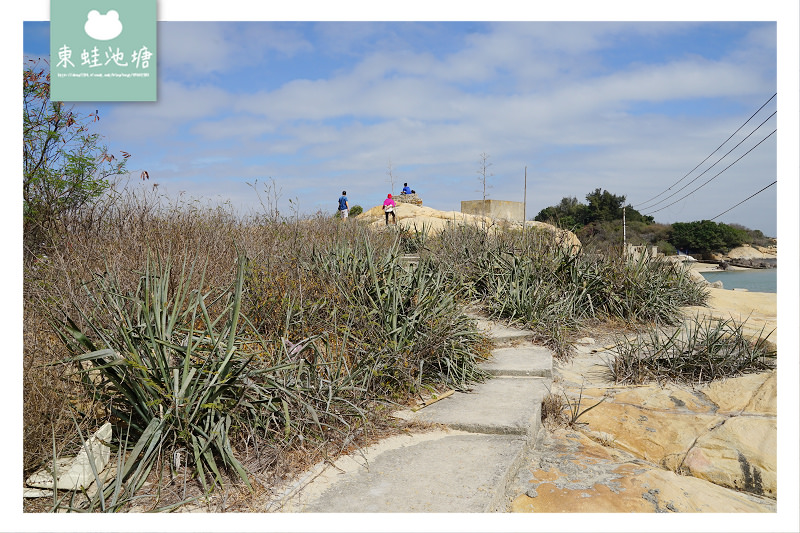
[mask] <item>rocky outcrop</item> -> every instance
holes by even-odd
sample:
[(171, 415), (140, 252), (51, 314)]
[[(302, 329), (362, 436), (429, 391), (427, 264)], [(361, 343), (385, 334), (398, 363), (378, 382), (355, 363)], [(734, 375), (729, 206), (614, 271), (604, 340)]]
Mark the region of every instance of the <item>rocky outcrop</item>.
[(403, 194), (397, 195), (393, 197), (397, 203), (409, 204), (419, 206), (421, 207), (423, 204), (422, 199), (415, 193), (410, 194)]
[[(599, 344), (575, 346), (578, 352), (572, 360), (556, 367), (556, 387), (575, 401), (580, 398), (582, 409), (603, 401), (579, 418), (578, 431), (611, 454), (628, 454), (632, 459), (616, 464), (616, 473), (631, 469), (631, 463), (642, 468), (612, 479), (614, 483), (645, 484), (659, 489), (644, 500), (662, 510), (668, 502), (676, 510), (747, 509), (752, 503), (762, 510), (770, 510), (777, 496), (777, 370), (738, 376), (702, 385), (689, 385), (670, 383), (624, 386), (612, 383), (607, 371), (607, 361), (613, 357), (613, 348), (607, 351)], [(741, 323), (745, 335), (775, 339), (777, 322), (776, 295), (771, 293), (743, 293), (710, 288), (709, 306), (685, 308), (685, 315), (731, 320)], [(573, 461), (594, 464), (598, 451), (584, 452), (584, 444), (574, 450), (578, 456)], [(618, 510), (636, 510), (648, 507), (636, 497), (611, 508)], [(687, 501), (676, 488), (690, 486), (697, 491)], [(515, 503), (522, 506), (537, 505), (534, 501), (522, 497)], [(722, 489), (740, 494), (744, 499), (725, 493)], [(710, 507), (692, 505), (705, 500)]]
[[(485, 227), (490, 231), (503, 231), (507, 229), (522, 230), (522, 223), (494, 220), (489, 217), (467, 214), (455, 211), (442, 211), (409, 203), (398, 203), (395, 210), (398, 228), (438, 233), (449, 226), (463, 224)], [(526, 221), (525, 226), (528, 231), (545, 231), (553, 235), (566, 246), (576, 250), (581, 248), (581, 244), (577, 237), (570, 231), (560, 229), (545, 223), (534, 221)], [(376, 206), (356, 216), (357, 220), (363, 221), (378, 229), (386, 224), (382, 206)]]
[(721, 259), (729, 265), (746, 268), (777, 268), (777, 246), (764, 247), (744, 245), (731, 250)]

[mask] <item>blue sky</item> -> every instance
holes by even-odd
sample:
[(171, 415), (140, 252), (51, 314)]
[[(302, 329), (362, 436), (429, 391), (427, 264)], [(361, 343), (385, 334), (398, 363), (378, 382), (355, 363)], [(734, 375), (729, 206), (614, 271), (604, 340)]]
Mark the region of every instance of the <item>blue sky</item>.
[[(291, 199), (301, 212), (334, 211), (336, 199), (345, 188), (352, 203), (368, 208), (378, 204), (391, 189), (387, 170), (396, 175), (395, 194), (407, 180), (429, 207), (458, 211), (461, 201), (481, 198), (478, 165), (480, 153), (490, 154), (489, 198), (522, 201), (526, 165), (529, 216), (567, 196), (582, 200), (597, 187), (625, 196), (634, 207), (660, 193), (700, 163), (777, 91), (776, 22), (265, 22), (161, 21), (158, 28), (158, 102), (76, 104), (87, 113), (99, 109), (98, 129), (111, 149), (131, 152), (130, 170), (149, 172), (149, 182), (130, 185), (150, 187), (157, 182), (160, 192), (216, 202), (227, 201), (243, 212), (260, 209), (250, 183), (276, 181), (285, 211)], [(711, 219), (777, 179), (776, 134), (740, 161), (697, 192), (671, 206), (654, 205), (650, 211), (659, 223)], [(776, 234), (776, 186), (717, 219)], [(33, 22), (24, 25), (24, 55), (38, 57), (48, 55), (49, 23)], [(689, 188), (687, 194), (777, 128), (775, 116), (750, 139)], [(777, 98), (759, 114), (765, 118), (777, 109)], [(702, 166), (681, 185), (707, 168)]]

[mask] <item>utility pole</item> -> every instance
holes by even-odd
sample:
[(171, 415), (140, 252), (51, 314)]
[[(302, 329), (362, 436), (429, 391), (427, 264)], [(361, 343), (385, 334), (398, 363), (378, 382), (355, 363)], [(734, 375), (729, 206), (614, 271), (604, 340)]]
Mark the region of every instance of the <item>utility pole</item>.
[(627, 254), (626, 237), (626, 206), (623, 206), (623, 254)]
[(526, 214), (527, 192), (527, 166), (525, 166), (524, 177), (524, 187), (523, 210), (523, 241), (527, 246), (526, 235)]

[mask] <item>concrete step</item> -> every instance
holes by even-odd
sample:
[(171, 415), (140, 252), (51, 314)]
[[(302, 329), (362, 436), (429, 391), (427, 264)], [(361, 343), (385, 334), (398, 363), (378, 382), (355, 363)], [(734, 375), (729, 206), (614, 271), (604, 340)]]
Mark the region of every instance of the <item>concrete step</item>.
[(499, 348), (492, 351), (492, 357), (487, 361), (480, 364), (481, 368), (496, 376), (521, 376), (552, 377), (552, 351), (546, 347), (528, 344), (513, 347)]
[(416, 412), (402, 411), (394, 415), (405, 419), (446, 425), (451, 428), (475, 433), (521, 435), (526, 436), (537, 433), (541, 420), (541, 404), (550, 384), (550, 378), (512, 377), (495, 377), (475, 386), (470, 393), (457, 392), (449, 397), (428, 406)]
[(515, 342), (516, 341), (525, 341), (533, 339), (534, 335), (531, 331), (514, 328), (492, 321), (482, 318), (476, 318), (477, 325), (478, 329), (485, 333), (496, 343), (501, 345)]
[(376, 450), (366, 449), (364, 455), (337, 461), (335, 468), (327, 467), (325, 474), (317, 479), (314, 490), (307, 490), (299, 497), (285, 505), (282, 512), (399, 512), (454, 513), (504, 511), (506, 493), (524, 459), (528, 438), (511, 435), (487, 435), (437, 430), (432, 437), (431, 433), (397, 437), (385, 442)]

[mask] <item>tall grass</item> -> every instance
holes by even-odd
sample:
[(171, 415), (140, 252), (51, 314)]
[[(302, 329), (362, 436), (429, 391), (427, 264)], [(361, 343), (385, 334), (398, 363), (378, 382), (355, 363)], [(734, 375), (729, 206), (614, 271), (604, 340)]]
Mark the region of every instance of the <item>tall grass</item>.
[[(26, 264), (25, 350), (27, 387), (42, 397), (26, 403), (25, 473), (52, 459), (50, 432), (58, 433), (58, 455), (81, 446), (69, 417), (59, 422), (56, 413), (74, 411), (86, 432), (110, 417), (116, 422), (115, 440), (126, 451), (122, 456), (125, 493), (130, 498), (148, 476), (177, 476), (171, 457), (183, 456), (183, 464), (208, 490), (233, 474), (246, 485), (256, 469), (277, 468), (296, 450), (310, 463), (369, 436), (370, 427), (386, 426), (379, 403), (402, 401), (425, 386), (464, 388), (482, 376), (475, 363), (487, 354), (487, 344), (429, 261), (413, 269), (401, 262), (402, 240), (393, 232), (372, 232), (354, 221), (343, 223), (324, 216), (279, 218), (239, 217), (224, 208), (169, 202), (153, 193), (124, 195), (70, 223), (73, 230), (61, 244)], [(40, 317), (56, 316), (61, 343)], [(97, 497), (119, 490), (118, 479)], [(47, 428), (47, 438), (37, 438), (34, 427)], [(74, 373), (64, 373), (64, 365), (78, 365)], [(43, 375), (57, 387), (46, 387)]]

